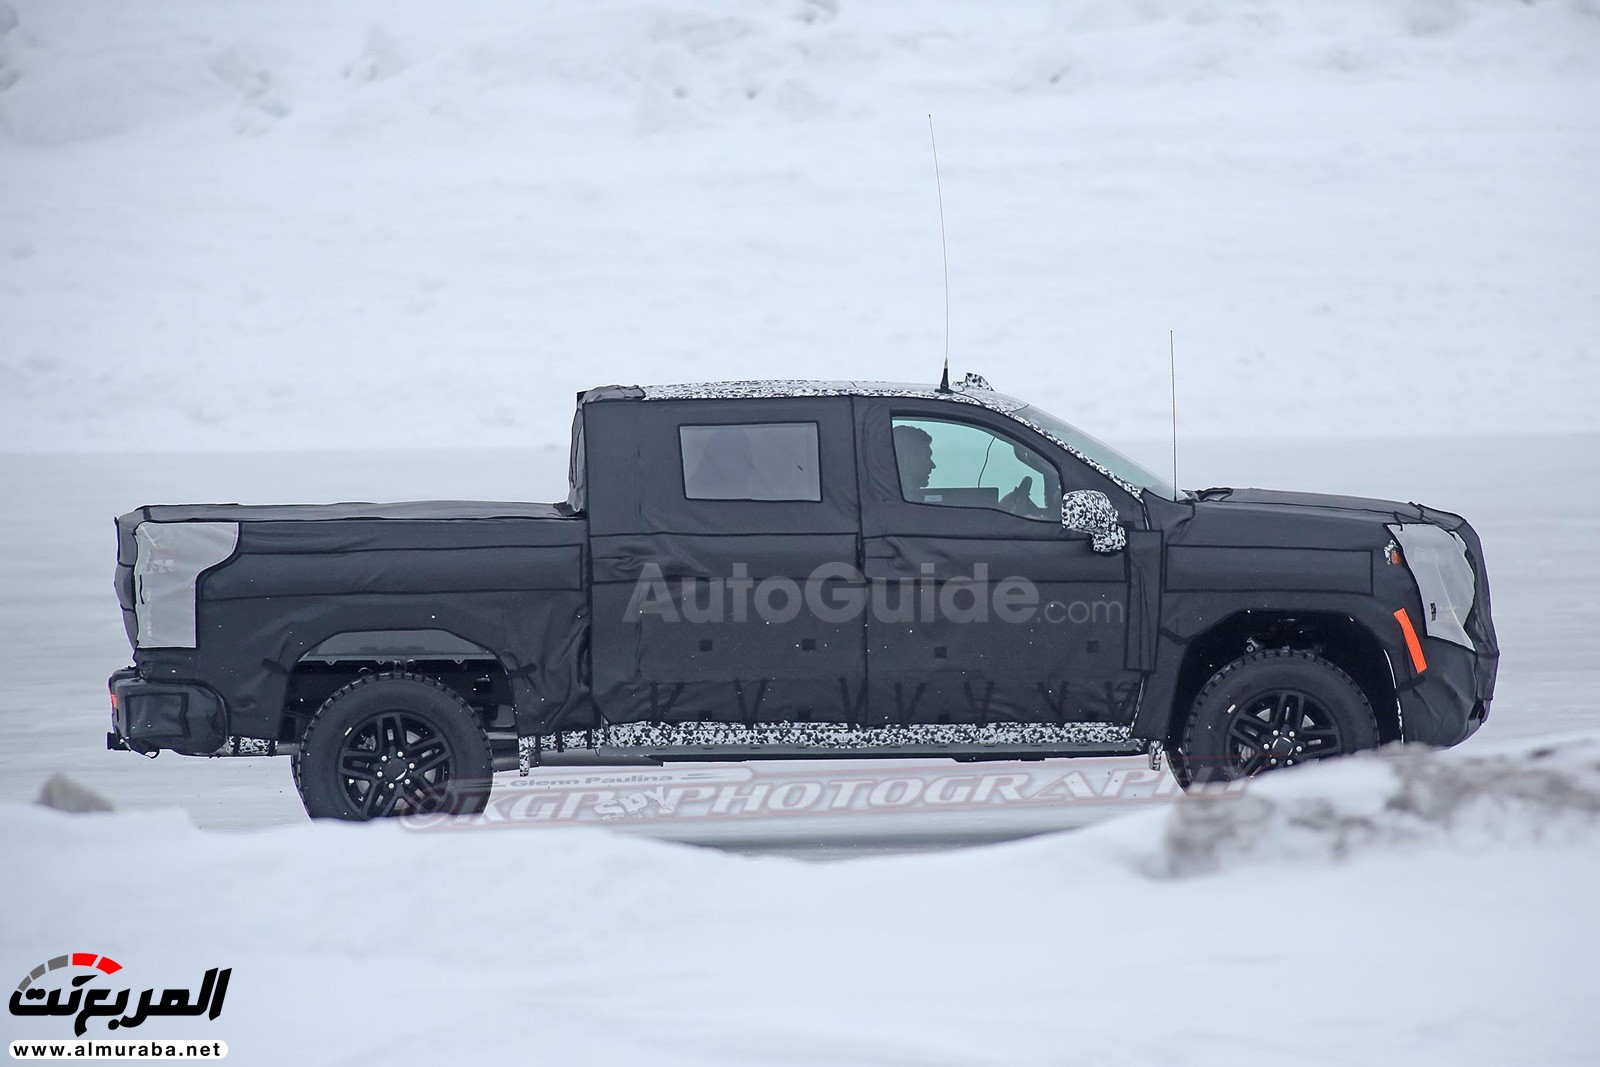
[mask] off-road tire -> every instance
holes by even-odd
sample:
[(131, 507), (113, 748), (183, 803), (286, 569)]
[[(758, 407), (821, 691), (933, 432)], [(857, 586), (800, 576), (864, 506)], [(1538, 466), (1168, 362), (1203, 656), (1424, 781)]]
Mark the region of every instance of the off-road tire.
[(1376, 719), (1366, 695), (1344, 670), (1309, 651), (1273, 649), (1246, 654), (1222, 667), (1201, 688), (1175, 732), (1177, 743), (1167, 745), (1174, 776), (1183, 788), (1249, 777), (1270, 770), (1373, 748), (1380, 742)]
[(364, 676), (330, 695), (308, 725), (291, 765), (296, 787), (309, 817), (358, 821), (403, 814), (476, 814), (487, 805), (493, 766), (488, 738), (468, 704), (457, 694), (433, 678), (397, 671)]

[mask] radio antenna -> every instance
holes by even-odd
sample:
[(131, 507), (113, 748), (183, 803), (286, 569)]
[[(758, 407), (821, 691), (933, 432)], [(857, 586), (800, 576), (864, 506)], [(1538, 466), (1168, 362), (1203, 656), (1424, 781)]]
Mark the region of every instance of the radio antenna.
[(1169, 377), (1171, 385), (1172, 449), (1173, 486), (1178, 492), (1178, 456), (1177, 433), (1177, 398), (1175, 368), (1175, 338), (1174, 331), (1169, 330)]
[(949, 291), (948, 254), (942, 198), (942, 189), (934, 130), (933, 116), (929, 113), (928, 118), (936, 182), (940, 221), (944, 276), (944, 317), (945, 335), (943, 371), (939, 389), (943, 392), (950, 392), (949, 377), (950, 308)]

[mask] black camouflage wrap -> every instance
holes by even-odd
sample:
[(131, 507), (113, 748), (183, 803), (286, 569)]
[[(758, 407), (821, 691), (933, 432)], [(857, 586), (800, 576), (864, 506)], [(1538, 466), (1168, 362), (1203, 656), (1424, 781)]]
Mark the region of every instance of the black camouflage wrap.
[[(219, 698), (230, 739), (285, 739), (285, 694), (313, 650), (326, 662), (483, 659), (509, 679), (516, 733), (526, 738), (602, 737), (677, 746), (760, 745), (818, 750), (985, 744), (1049, 754), (1120, 744), (1132, 749), (1168, 737), (1187, 651), (1209, 632), (1251, 612), (1323, 613), (1348, 620), (1383, 651), (1405, 740), (1453, 745), (1474, 730), (1492, 698), (1498, 656), (1480, 541), (1464, 519), (1414, 504), (1231, 488), (1173, 501), (1114, 475), (1013, 414), (1019, 405), (970, 377), (955, 391), (873, 383), (781, 382), (592, 389), (578, 398), (568, 499), (560, 504), (444, 502), (286, 506), (196, 505), (143, 507), (119, 518), (118, 595), (135, 636), (137, 529), (141, 523), (238, 523), (236, 551), (196, 579), (195, 648), (135, 648), (136, 681), (202, 687)], [(989, 582), (1020, 575), (1067, 620), (828, 619), (806, 609), (782, 626), (735, 618), (689, 624), (627, 616), (640, 579), (659, 573), (679, 609), (692, 607), (707, 582), (741, 572), (752, 582), (805, 579), (823, 566), (855, 572), (843, 585), (925, 583), (935, 598), (984, 567)], [(890, 440), (894, 417), (966, 419), (1048, 457), (1060, 470), (1064, 513), (1048, 522), (984, 508), (933, 507), (903, 499)], [(820, 501), (691, 500), (685, 496), (677, 433), (682, 424), (815, 423), (822, 489)], [(1428, 610), (1407, 567), (1390, 562), (1387, 524), (1430, 523), (1460, 535), (1477, 580), (1467, 648), (1426, 635)], [(1417, 675), (1394, 613), (1403, 608), (1416, 623), (1429, 667)], [(1111, 518), (1113, 535), (1083, 533)]]
[(228, 521), (240, 524), (239, 544), (232, 558), (199, 576), (196, 649), (135, 649), (135, 663), (146, 680), (201, 683), (220, 694), (228, 710), (230, 735), (275, 739), (279, 735), (289, 677), (310, 650), (341, 634), (442, 632), (460, 640), (431, 649), (397, 636), (393, 654), (424, 658), (460, 657), (462, 640), (489, 652), (511, 681), (519, 715), (535, 721), (558, 710), (581, 707), (584, 691), (579, 674), (587, 603), (585, 580), (586, 523), (555, 505), (423, 502), (385, 505), (267, 506), (216, 505), (142, 508), (119, 518), (118, 590), (127, 616), (133, 615), (134, 530), (140, 522)]

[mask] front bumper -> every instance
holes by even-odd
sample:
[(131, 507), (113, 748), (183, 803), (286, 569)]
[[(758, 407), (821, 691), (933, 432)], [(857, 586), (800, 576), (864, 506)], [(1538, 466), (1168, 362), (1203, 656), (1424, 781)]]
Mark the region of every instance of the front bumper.
[[(1475, 530), (1460, 516), (1428, 508), (1420, 509), (1431, 525), (1388, 525), (1388, 529), (1401, 549), (1410, 586), (1399, 599), (1409, 616), (1403, 624), (1420, 647), (1400, 655), (1407, 668), (1395, 667), (1403, 739), (1438, 746), (1451, 746), (1471, 737), (1487, 718), (1494, 693), (1500, 653), (1492, 619), (1489, 585), (1481, 541)], [(1416, 658), (1419, 653), (1426, 661), (1420, 670)]]
[(1457, 744), (1474, 734), (1487, 718), (1492, 700), (1498, 663), (1498, 652), (1475, 651), (1450, 642), (1436, 639), (1423, 639), (1427, 670), (1397, 685), (1403, 740), (1444, 747)]
[(226, 706), (218, 694), (203, 685), (169, 682), (152, 682), (142, 679), (134, 667), (116, 671), (108, 681), (112, 708), (112, 728), (107, 737), (107, 748), (147, 753), (167, 749), (190, 755), (206, 755), (218, 751), (228, 740), (228, 719)]

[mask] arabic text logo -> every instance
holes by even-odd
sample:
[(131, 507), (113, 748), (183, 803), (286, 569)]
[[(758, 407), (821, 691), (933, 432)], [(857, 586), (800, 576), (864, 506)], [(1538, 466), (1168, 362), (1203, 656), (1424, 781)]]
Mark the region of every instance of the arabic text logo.
[[(111, 958), (91, 952), (73, 952), (54, 957), (27, 973), (9, 999), (10, 1013), (20, 1016), (74, 1016), (74, 1033), (81, 1038), (86, 1032), (88, 1019), (105, 1016), (107, 1029), (132, 1028), (153, 1016), (206, 1016), (213, 1021), (220, 1015), (232, 968), (211, 968), (206, 971), (197, 995), (186, 988), (146, 989), (139, 993), (133, 1011), (126, 1010), (133, 995), (130, 989), (113, 990), (104, 986), (85, 987), (96, 979), (122, 970), (122, 966)], [(66, 988), (47, 988), (38, 981), (48, 973), (60, 970), (87, 971), (71, 976)]]

